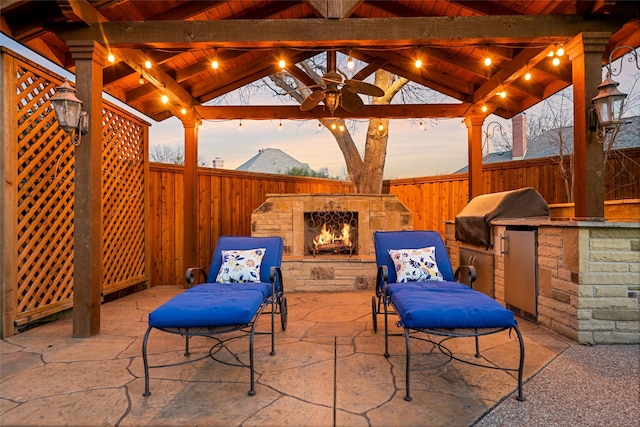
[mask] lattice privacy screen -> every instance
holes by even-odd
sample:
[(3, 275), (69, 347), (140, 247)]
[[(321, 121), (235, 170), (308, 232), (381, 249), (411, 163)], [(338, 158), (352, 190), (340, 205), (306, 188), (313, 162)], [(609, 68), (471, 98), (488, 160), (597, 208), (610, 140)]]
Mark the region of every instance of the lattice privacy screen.
[[(16, 293), (18, 298), (16, 325), (64, 310), (72, 305), (73, 285), (73, 236), (74, 148), (67, 135), (58, 125), (50, 100), (61, 80), (25, 62), (15, 61), (15, 72), (17, 111), (17, 195), (17, 237)], [(102, 166), (103, 228), (103, 295), (147, 280), (145, 269), (145, 134), (147, 126), (111, 105), (103, 103), (103, 155)]]

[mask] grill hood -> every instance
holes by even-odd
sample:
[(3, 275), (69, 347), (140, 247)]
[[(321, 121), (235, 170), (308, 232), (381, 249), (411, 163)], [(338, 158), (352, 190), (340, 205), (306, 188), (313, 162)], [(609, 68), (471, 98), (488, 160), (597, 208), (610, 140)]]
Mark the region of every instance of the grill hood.
[(481, 195), (474, 198), (467, 205), (455, 218), (455, 236), (458, 241), (479, 246), (491, 246), (491, 235), (490, 222), (495, 219), (504, 218), (516, 218), (549, 217), (549, 208), (547, 203), (541, 195), (532, 187), (515, 190)]

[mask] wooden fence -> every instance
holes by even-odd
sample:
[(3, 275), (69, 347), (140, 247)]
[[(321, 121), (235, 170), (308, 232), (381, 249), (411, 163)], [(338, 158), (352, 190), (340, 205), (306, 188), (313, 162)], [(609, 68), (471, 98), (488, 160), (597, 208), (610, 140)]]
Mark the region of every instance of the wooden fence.
[[(198, 172), (199, 191), (198, 218), (198, 235), (192, 238), (197, 240), (200, 266), (207, 267), (218, 235), (251, 235), (251, 214), (265, 199), (267, 194), (298, 193), (351, 193), (350, 183), (331, 180), (202, 168)], [(183, 284), (185, 269), (182, 254), (183, 190), (183, 167), (150, 163), (149, 188), (150, 260), (151, 264), (150, 285), (167, 284)], [(444, 237), (444, 222), (453, 219), (468, 202), (468, 174), (453, 174), (434, 177), (425, 177), (385, 181), (383, 192), (395, 194), (413, 213), (413, 229), (437, 229)], [(487, 193), (527, 187), (535, 187), (550, 204), (564, 203), (567, 199), (557, 163), (551, 158), (486, 165), (484, 169), (484, 188)], [(627, 150), (622, 157), (625, 162), (613, 157), (607, 170), (613, 170), (606, 184), (608, 199), (640, 199), (639, 171), (640, 150)]]

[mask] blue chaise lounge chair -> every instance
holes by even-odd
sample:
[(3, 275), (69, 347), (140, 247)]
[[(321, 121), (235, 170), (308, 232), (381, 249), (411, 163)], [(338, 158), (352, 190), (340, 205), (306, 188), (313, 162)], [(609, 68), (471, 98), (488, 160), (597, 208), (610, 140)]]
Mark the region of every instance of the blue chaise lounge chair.
[[(376, 285), (376, 294), (372, 299), (373, 329), (377, 332), (377, 315), (382, 311), (384, 315), (385, 339), (385, 357), (389, 357), (388, 336), (401, 334), (389, 334), (388, 315), (395, 314), (400, 318), (398, 325), (403, 328), (406, 344), (406, 400), (411, 401), (410, 384), (411, 338), (420, 339), (434, 343), (451, 358), (468, 363), (472, 363), (455, 357), (442, 345), (442, 341), (456, 337), (475, 337), (476, 357), (480, 357), (478, 337), (514, 329), (519, 342), (520, 356), (518, 368), (502, 368), (481, 364), (473, 363), (477, 366), (518, 372), (518, 400), (523, 400), (522, 389), (522, 378), (524, 362), (524, 343), (513, 313), (488, 296), (458, 282), (457, 277), (464, 271), (468, 271), (470, 282), (475, 281), (475, 268), (468, 266), (461, 266), (454, 275), (442, 237), (435, 231), (374, 232), (374, 241), (378, 271)], [(429, 335), (445, 337), (441, 342), (434, 342)]]
[[(282, 329), (286, 330), (287, 318), (287, 306), (282, 284), (281, 266), (283, 242), (281, 237), (243, 237), (221, 236), (218, 240), (208, 273), (204, 268), (188, 268), (186, 275), (188, 290), (174, 297), (154, 310), (149, 314), (148, 327), (143, 340), (142, 349), (145, 377), (145, 396), (150, 395), (149, 384), (149, 369), (163, 367), (167, 365), (150, 366), (148, 362), (147, 346), (151, 330), (156, 329), (166, 332), (185, 336), (185, 356), (189, 356), (189, 339), (193, 336), (203, 336), (212, 337), (235, 331), (243, 331), (249, 334), (250, 395), (255, 394), (254, 377), (254, 337), (256, 333), (267, 333), (271, 335), (271, 355), (275, 355), (275, 337), (274, 333), (275, 315), (279, 313)], [(270, 306), (271, 324), (271, 332), (256, 332), (256, 324), (266, 306)], [(223, 341), (218, 338), (210, 353), (210, 358), (223, 345)], [(206, 282), (195, 285), (197, 273), (201, 273)]]

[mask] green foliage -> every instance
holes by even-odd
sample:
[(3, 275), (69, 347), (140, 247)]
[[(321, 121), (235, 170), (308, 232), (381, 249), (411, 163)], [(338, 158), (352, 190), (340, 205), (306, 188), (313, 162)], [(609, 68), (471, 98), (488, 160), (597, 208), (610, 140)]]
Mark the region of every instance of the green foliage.
[(297, 176), (301, 176), (323, 178), (331, 178), (328, 172), (328, 167), (319, 168), (321, 169), (319, 171), (315, 171), (309, 168), (301, 167), (293, 167), (287, 171), (286, 175)]

